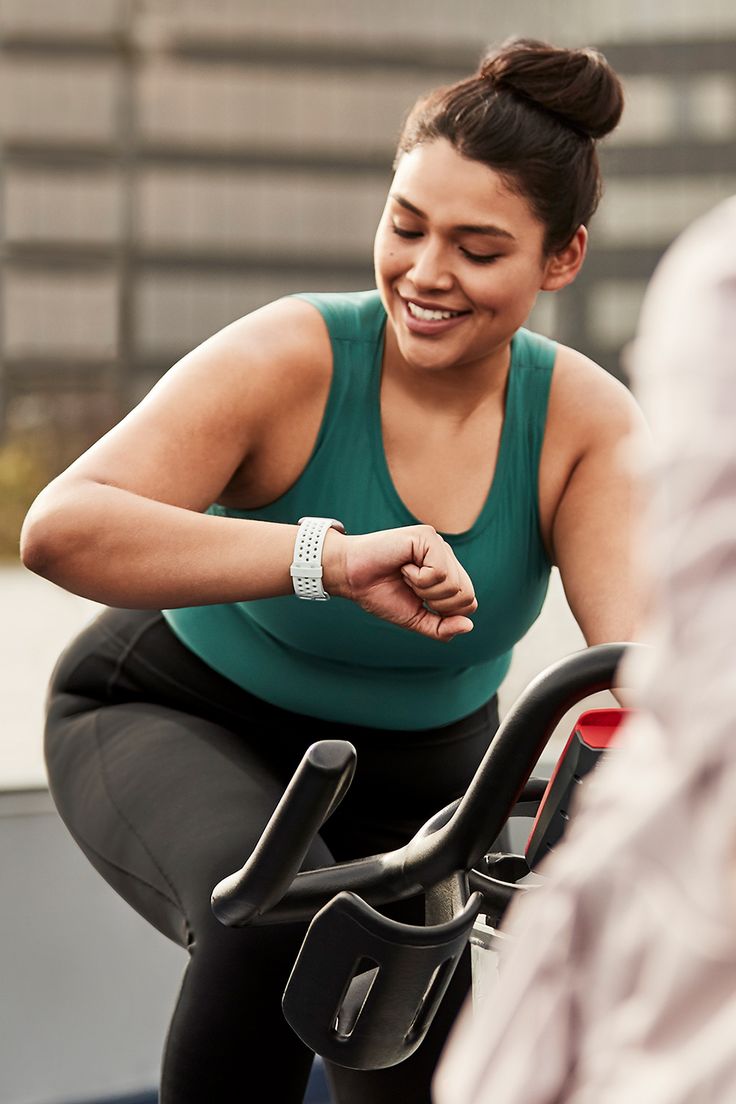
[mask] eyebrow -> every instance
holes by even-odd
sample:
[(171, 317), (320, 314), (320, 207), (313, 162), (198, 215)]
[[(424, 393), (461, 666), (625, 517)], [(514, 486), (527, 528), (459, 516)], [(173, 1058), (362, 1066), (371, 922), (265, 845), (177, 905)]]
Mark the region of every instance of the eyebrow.
[[(457, 232), (477, 234), (502, 238), (513, 241), (516, 240), (513, 234), (506, 230), (493, 224), (483, 225), (469, 225), (459, 225), (453, 228)], [(427, 215), (404, 197), (398, 194), (391, 192), (391, 197), (402, 207), (421, 218), (426, 219)]]

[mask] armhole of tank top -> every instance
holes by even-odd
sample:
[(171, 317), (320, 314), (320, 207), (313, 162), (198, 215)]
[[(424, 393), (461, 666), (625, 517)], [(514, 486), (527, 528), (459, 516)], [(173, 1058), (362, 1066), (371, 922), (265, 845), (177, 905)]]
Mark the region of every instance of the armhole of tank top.
[(333, 304), (327, 294), (321, 294), (316, 291), (297, 291), (291, 298), (295, 299), (301, 299), (319, 312), (327, 328), (333, 355), (335, 342), (342, 340), (342, 328), (343, 316), (342, 311)]
[(534, 498), (537, 530), (539, 537), (541, 551), (545, 562), (550, 569), (553, 565), (543, 539), (540, 496), (540, 485), (541, 457), (546, 433), (552, 382), (558, 347), (558, 343), (545, 338), (544, 379), (544, 387), (540, 405), (538, 441), (536, 446), (535, 477), (535, 491)]
[(530, 402), (529, 416), (531, 423), (530, 477), (533, 489), (532, 502), (540, 549), (545, 561), (551, 566), (542, 533), (540, 497), (540, 478), (541, 458), (546, 430), (552, 381), (558, 346), (557, 341), (525, 329), (522, 332), (521, 367), (531, 369), (531, 388), (527, 388)]

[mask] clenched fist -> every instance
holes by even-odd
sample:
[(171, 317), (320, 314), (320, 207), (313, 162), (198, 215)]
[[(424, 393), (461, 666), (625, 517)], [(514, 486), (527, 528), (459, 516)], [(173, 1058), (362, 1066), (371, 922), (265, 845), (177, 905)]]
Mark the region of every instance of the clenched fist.
[(329, 594), (350, 599), (371, 614), (410, 630), (441, 641), (447, 641), (474, 628), (469, 617), (477, 608), (472, 582), (450, 547), (432, 526), (420, 524), (361, 535), (343, 535), (331, 528), (326, 535), (323, 553), (324, 585)]

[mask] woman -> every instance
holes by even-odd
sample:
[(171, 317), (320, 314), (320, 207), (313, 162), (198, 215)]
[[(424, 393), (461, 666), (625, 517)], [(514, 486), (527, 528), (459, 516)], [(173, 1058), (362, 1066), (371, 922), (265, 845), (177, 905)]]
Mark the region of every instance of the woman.
[[(630, 637), (635, 600), (627, 549), (632, 487), (618, 448), (639, 417), (625, 389), (582, 355), (521, 329), (539, 291), (566, 287), (580, 270), (600, 186), (594, 139), (613, 129), (623, 108), (620, 83), (599, 54), (518, 41), (489, 56), (476, 76), (418, 102), (404, 125), (394, 179), (375, 242), (376, 292), (287, 298), (234, 323), (186, 356), (130, 415), (48, 487), (29, 512), (23, 536), (24, 562), (61, 585), (114, 607), (69, 647), (54, 675), (46, 733), (51, 788), (62, 816), (93, 864), (151, 923), (190, 950), (190, 960), (168, 1038), (162, 1074), (162, 1104), (231, 1099), (246, 1066), (251, 1085), (263, 1045), (275, 1046), (281, 1061), (262, 1070), (264, 1093), (281, 1102), (301, 1100), (311, 1056), (283, 1022), (278, 1001), (303, 933), (300, 925), (226, 931), (209, 913), (209, 892), (247, 856), (306, 746), (319, 736), (345, 737), (357, 746), (360, 766), (352, 789), (307, 858), (313, 866), (399, 846), (432, 812), (462, 792), (497, 725), (495, 692), (509, 665), (511, 649), (540, 611), (552, 562), (559, 565), (571, 605), (589, 643)], [(468, 984), (462, 970), (422, 1048), (403, 1066), (371, 1073), (329, 1070), (339, 1101), (426, 1101), (437, 1051)], [(410, 902), (397, 913), (419, 919), (422, 902)]]

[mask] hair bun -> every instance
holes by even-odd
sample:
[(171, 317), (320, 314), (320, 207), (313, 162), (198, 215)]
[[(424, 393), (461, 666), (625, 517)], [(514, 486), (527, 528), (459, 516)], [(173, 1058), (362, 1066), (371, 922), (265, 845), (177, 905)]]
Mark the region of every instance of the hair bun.
[(531, 39), (513, 39), (484, 58), (478, 75), (498, 88), (509, 91), (558, 117), (563, 123), (593, 139), (599, 139), (613, 130), (619, 122), (623, 110), (624, 98), (621, 82), (603, 55), (591, 48), (565, 49)]

